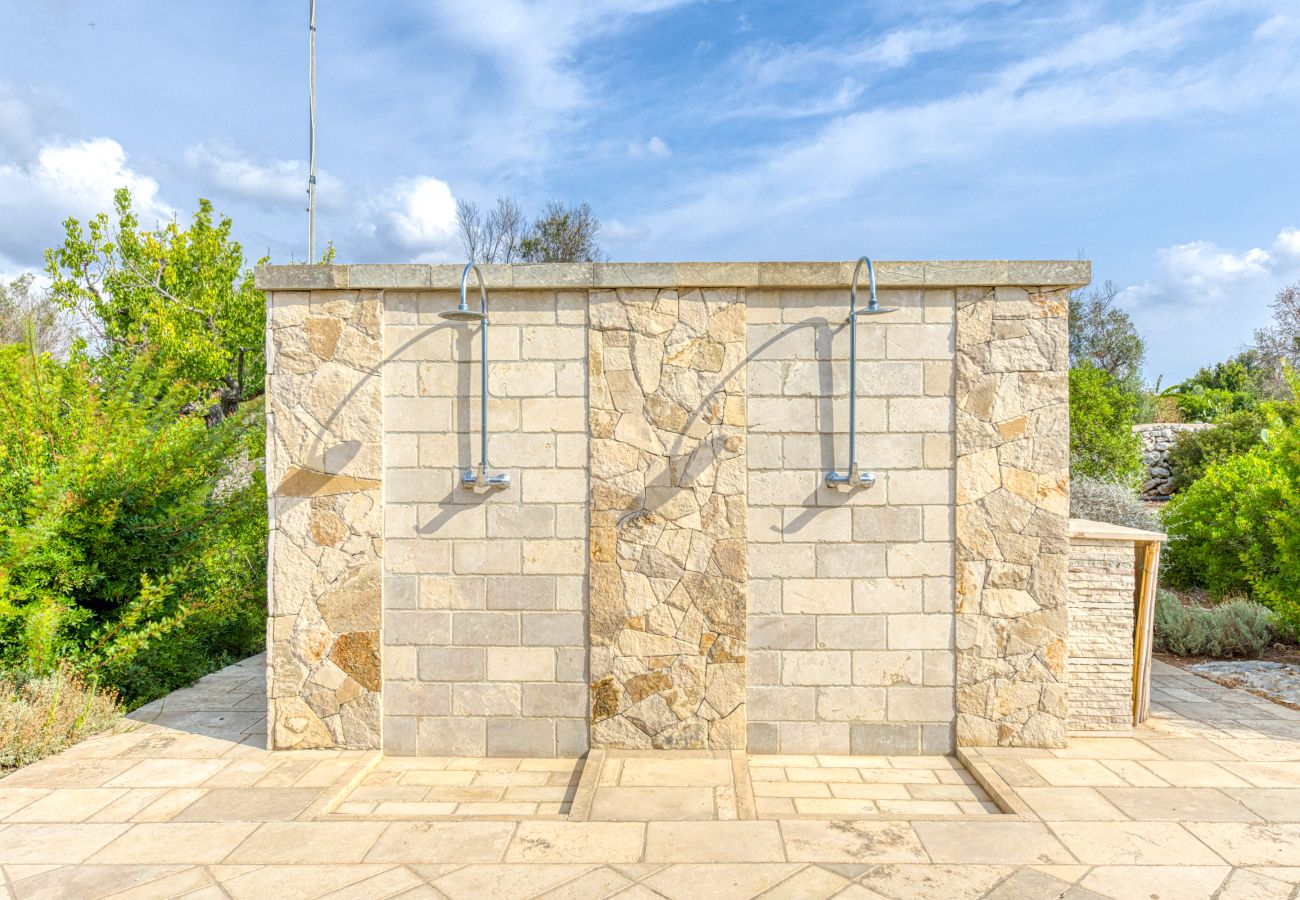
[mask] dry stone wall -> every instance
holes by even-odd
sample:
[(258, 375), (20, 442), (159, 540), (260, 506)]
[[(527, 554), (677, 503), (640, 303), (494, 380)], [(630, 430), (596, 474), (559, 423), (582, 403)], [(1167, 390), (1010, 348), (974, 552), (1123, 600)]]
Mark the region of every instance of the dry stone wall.
[(957, 742), (964, 745), (1065, 746), (1067, 695), (1068, 421), (1067, 290), (1031, 291), (1017, 287), (958, 289), (956, 299), (956, 553)]
[(589, 355), (591, 458), (590, 603), (592, 744), (605, 748), (719, 749), (745, 746), (746, 587), (745, 306), (739, 291), (622, 290), (592, 293)]
[(334, 747), (369, 748), (380, 746), (380, 722), (381, 470), (381, 311), (378, 291), (276, 291), (268, 294), (267, 467), (270, 515), (268, 648), (269, 740), (274, 749)]
[(1140, 488), (1140, 495), (1147, 500), (1166, 500), (1174, 493), (1174, 483), (1168, 454), (1181, 433), (1195, 432), (1213, 428), (1213, 423), (1152, 423), (1134, 426), (1133, 431), (1137, 433), (1142, 443), (1143, 462), (1147, 470), (1146, 478)]

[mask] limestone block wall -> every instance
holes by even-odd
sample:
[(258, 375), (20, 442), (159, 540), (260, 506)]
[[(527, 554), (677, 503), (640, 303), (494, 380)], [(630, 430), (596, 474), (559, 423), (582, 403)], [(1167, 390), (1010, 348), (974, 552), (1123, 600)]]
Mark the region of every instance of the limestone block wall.
[(273, 749), (336, 747), (365, 748), (378, 746), (380, 726), (381, 465), (381, 311), (378, 291), (279, 290), (268, 293), (267, 387), (267, 475), (270, 527), (268, 594), (268, 737)]
[(1071, 540), (1069, 566), (1069, 728), (1077, 731), (1126, 729), (1133, 725), (1133, 672), (1136, 551), (1132, 542), (1090, 540), (1077, 538)]
[(746, 576), (745, 305), (740, 290), (686, 291), (668, 290), (593, 291), (590, 300), (591, 624), (592, 745), (611, 748), (718, 749), (745, 747)]
[(873, 489), (842, 493), (824, 487), (825, 472), (847, 469), (848, 359), (847, 303), (844, 290), (748, 291), (750, 596), (749, 750), (758, 753), (944, 753), (952, 750), (954, 709), (953, 599), (953, 377), (954, 299), (952, 291), (889, 290), (881, 293), (881, 305), (901, 308), (885, 317), (862, 319), (858, 335), (858, 462), (879, 477)]
[(489, 357), (489, 467), (511, 474), (509, 490), (479, 494), (460, 486), (460, 473), (478, 463), (481, 354), (479, 328), (438, 318), (459, 301), (455, 292), (386, 291), (384, 301), (385, 580), (384, 585), (384, 751), (396, 755), (574, 756), (588, 749), (586, 610), (587, 530), (586, 292), (493, 292), (490, 297)]
[(1067, 291), (1000, 287), (958, 289), (956, 296), (956, 556), (957, 742), (964, 745), (1065, 746), (1067, 695), (1068, 419)]

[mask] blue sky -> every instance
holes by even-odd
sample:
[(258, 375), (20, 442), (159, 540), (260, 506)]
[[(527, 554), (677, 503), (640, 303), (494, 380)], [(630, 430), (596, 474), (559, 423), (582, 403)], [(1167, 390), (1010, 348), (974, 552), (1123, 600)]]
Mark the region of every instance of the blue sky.
[[(377, 3), (318, 0), (319, 236), (336, 242), (340, 261), (454, 260), (462, 255), (451, 218), (456, 197), (488, 203), (508, 192), (533, 211), (548, 199), (589, 200), (604, 223), (603, 242), (614, 260), (743, 259), (1091, 258), (1097, 282), (1112, 280), (1150, 343), (1148, 376), (1171, 382), (1240, 348), (1267, 319), (1271, 296), (1300, 275), (1300, 9), (1294, 0), (1215, 0), (1211, 2), (766, 2), (739, 0), (387, 0)], [(248, 252), (282, 262), (305, 256), (306, 2), (115, 0), (9, 0), (0, 70), (0, 274), (31, 268), (60, 234), (59, 220), (107, 207), (113, 186), (130, 185), (148, 219), (190, 214), (199, 195), (232, 216)]]

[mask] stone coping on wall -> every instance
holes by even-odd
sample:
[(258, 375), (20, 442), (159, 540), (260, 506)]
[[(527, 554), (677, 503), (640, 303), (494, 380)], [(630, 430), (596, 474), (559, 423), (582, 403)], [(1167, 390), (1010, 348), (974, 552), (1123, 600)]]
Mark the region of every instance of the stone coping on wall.
[[(856, 262), (698, 262), (586, 263), (481, 265), (488, 289), (537, 290), (652, 287), (719, 288), (727, 287), (829, 289), (849, 287)], [(878, 288), (909, 288), (1001, 287), (1072, 288), (1085, 285), (1091, 281), (1091, 262), (1084, 260), (1004, 260), (996, 261), (880, 261), (875, 263)], [(261, 290), (393, 289), (398, 290), (459, 290), (463, 264), (451, 264), (380, 264), (259, 266), (255, 271), (255, 285)], [(859, 284), (866, 291), (865, 274)]]
[(1069, 521), (1069, 535), (1071, 539), (1081, 540), (1146, 542), (1163, 542), (1167, 540), (1167, 535), (1163, 533), (1139, 529), (1091, 520), (1072, 518)]

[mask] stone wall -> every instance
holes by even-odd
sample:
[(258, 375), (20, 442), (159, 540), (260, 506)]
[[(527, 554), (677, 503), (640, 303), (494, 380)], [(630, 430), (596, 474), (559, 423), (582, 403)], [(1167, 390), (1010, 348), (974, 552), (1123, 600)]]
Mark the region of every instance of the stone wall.
[(1104, 541), (1073, 538), (1070, 545), (1069, 576), (1069, 728), (1076, 731), (1126, 729), (1133, 725), (1133, 672), (1136, 551), (1131, 541)]
[(858, 461), (879, 477), (874, 488), (843, 493), (824, 487), (826, 471), (847, 469), (848, 365), (847, 295), (843, 290), (746, 291), (749, 316), (750, 719), (748, 748), (759, 753), (949, 753), (954, 711), (952, 485), (953, 292), (889, 290), (881, 294), (881, 305), (901, 308), (887, 316), (863, 318), (858, 327)]
[(385, 452), (384, 750), (391, 755), (574, 756), (587, 750), (586, 553), (587, 549), (586, 292), (494, 292), (490, 295), (489, 358), (489, 470), (509, 472), (510, 489), (479, 494), (460, 485), (461, 472), (479, 463), (481, 343), (478, 326), (441, 319), (437, 314), (455, 307), (459, 297), (452, 292), (385, 292), (384, 420)]
[(267, 474), (270, 526), (268, 595), (268, 731), (274, 749), (333, 747), (368, 748), (379, 746), (381, 680), (379, 646), (381, 577), (381, 358), (380, 299), (378, 291), (283, 291), (268, 292), (267, 391)]
[(592, 292), (590, 303), (591, 563), (591, 706), (593, 746), (614, 748), (707, 749), (741, 748), (745, 743), (746, 588), (745, 307), (740, 291), (625, 290)]
[(1143, 460), (1147, 470), (1146, 477), (1140, 489), (1140, 494), (1145, 500), (1167, 500), (1174, 492), (1173, 479), (1168, 455), (1180, 433), (1200, 431), (1213, 428), (1213, 423), (1151, 423), (1134, 426), (1133, 430), (1141, 438)]
[(1067, 290), (1044, 291), (1013, 287), (959, 289), (957, 293), (956, 374), (956, 555), (957, 742), (964, 745), (1063, 746), (1066, 738), (1066, 674), (1068, 515), (1068, 391)]
[(847, 466), (847, 286), (853, 263), (485, 266), (491, 309), (489, 469), (510, 472), (510, 490), (479, 495), (459, 487), (459, 472), (478, 462), (478, 330), (436, 316), (455, 305), (459, 266), (320, 266), (259, 269), (258, 285), (269, 292), (268, 483), (271, 487), (269, 684), (273, 747), (381, 747), (394, 754), (578, 755), (588, 747), (749, 748), (759, 752), (939, 753), (955, 743), (1060, 746), (1066, 725), (1066, 292), (1087, 280), (1086, 263), (990, 263), (880, 263), (882, 301), (901, 310), (860, 324), (859, 464), (881, 476), (875, 488), (840, 494), (824, 488), (824, 473)]

